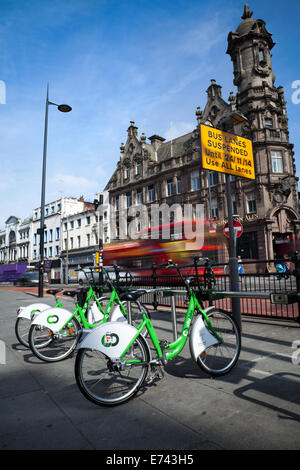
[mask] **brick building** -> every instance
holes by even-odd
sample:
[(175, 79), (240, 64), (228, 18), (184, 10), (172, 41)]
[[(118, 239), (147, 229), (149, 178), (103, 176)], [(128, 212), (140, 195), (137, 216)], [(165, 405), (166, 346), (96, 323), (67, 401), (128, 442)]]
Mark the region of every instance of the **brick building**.
[(207, 90), (207, 102), (204, 110), (196, 109), (195, 128), (189, 133), (167, 142), (158, 135), (153, 135), (147, 139), (144, 134), (138, 135), (138, 129), (132, 120), (127, 131), (127, 140), (120, 148), (120, 157), (116, 168), (105, 189), (109, 190), (110, 202), (116, 213), (116, 226), (115, 235), (111, 234), (112, 239), (119, 239), (119, 229), (118, 210), (122, 197), (127, 207), (138, 204), (166, 203), (170, 205), (177, 203), (204, 204), (206, 217), (215, 218), (220, 228), (227, 219), (227, 207), (225, 181), (225, 174), (207, 171), (202, 168), (200, 153), (199, 124), (204, 123), (217, 128), (221, 120), (235, 110), (240, 111), (249, 120), (232, 128), (232, 132), (252, 140), (253, 146), (256, 179), (252, 180), (240, 177), (231, 176), (231, 188), (234, 212), (242, 223), (244, 229), (243, 234), (238, 240), (238, 252), (244, 260), (273, 259), (285, 245), (288, 251), (293, 246), (289, 243), (298, 234), (300, 221), (298, 210), (298, 195), (293, 146), (289, 141), (288, 121), (283, 88), (275, 86), (275, 78), (272, 67), (271, 52), (275, 44), (263, 20), (253, 18), (248, 6), (245, 4), (242, 20), (235, 31), (229, 33), (227, 53), (230, 55), (233, 65), (234, 84), (237, 88), (236, 96), (232, 91), (226, 102), (222, 96), (221, 87), (213, 79)]

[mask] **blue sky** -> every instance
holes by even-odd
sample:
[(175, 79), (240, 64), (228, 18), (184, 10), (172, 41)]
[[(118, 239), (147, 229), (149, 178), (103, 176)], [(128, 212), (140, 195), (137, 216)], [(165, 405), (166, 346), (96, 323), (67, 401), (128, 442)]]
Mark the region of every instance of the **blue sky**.
[[(114, 170), (119, 158), (121, 142), (125, 142), (130, 121), (135, 121), (139, 134), (143, 132), (148, 137), (156, 133), (169, 139), (191, 131), (196, 125), (195, 113), (197, 106), (205, 107), (206, 91), (213, 77), (222, 87), (223, 98), (227, 101), (230, 91), (237, 91), (233, 84), (232, 63), (226, 52), (228, 32), (235, 30), (241, 21), (244, 1), (236, 0), (104, 0), (0, 0), (0, 79), (6, 88), (6, 102), (0, 105), (0, 148), (1, 162), (0, 185), (0, 228), (4, 227), (5, 220), (11, 215), (27, 218), (40, 203), (45, 104), (47, 81), (50, 87), (50, 100), (56, 103), (69, 103), (73, 109), (71, 113), (62, 114), (54, 107), (49, 108), (46, 203), (64, 196), (84, 197), (93, 201), (96, 192), (102, 190)], [(292, 82), (300, 79), (298, 18), (300, 14), (299, 0), (289, 0), (287, 9), (280, 0), (250, 0), (249, 5), (254, 17), (264, 19), (276, 45), (272, 52), (273, 69), (276, 76), (275, 86), (284, 86), (289, 120), (290, 140), (294, 147), (298, 176), (300, 176), (300, 105), (292, 103)]]

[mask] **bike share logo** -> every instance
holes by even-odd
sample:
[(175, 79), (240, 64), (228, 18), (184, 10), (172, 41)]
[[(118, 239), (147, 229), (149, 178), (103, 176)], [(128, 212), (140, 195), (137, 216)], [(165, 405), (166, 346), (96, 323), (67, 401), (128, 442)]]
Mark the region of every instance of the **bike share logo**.
[(102, 337), (101, 341), (103, 346), (109, 348), (107, 347), (112, 347), (116, 346), (119, 342), (119, 338), (117, 334), (108, 332)]
[(50, 324), (56, 324), (59, 320), (58, 316), (56, 315), (51, 315), (47, 317), (47, 322)]

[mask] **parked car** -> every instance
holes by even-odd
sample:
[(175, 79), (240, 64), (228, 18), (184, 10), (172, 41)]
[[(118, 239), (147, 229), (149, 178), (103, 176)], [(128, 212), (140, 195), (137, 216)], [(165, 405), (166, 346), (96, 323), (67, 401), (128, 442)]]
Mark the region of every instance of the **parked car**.
[[(82, 270), (78, 271), (78, 282), (81, 286), (88, 283), (89, 282), (94, 280), (96, 284), (98, 281), (99, 283), (99, 272), (96, 272), (94, 266), (91, 273), (91, 268), (83, 268)], [(105, 269), (108, 273), (111, 280), (117, 279), (116, 278), (115, 270), (113, 266), (104, 266)], [(128, 271), (120, 270), (120, 280), (124, 279)]]

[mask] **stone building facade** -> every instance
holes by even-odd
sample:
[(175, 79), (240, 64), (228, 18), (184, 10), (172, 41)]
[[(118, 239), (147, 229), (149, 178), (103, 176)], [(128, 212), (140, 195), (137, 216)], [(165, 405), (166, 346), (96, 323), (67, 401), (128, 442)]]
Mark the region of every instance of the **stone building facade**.
[(237, 88), (236, 96), (232, 91), (226, 102), (222, 96), (221, 87), (213, 79), (207, 90), (207, 102), (203, 111), (198, 107), (196, 111), (195, 128), (189, 133), (168, 142), (158, 135), (151, 136), (148, 140), (144, 134), (138, 135), (138, 129), (132, 121), (127, 131), (127, 140), (120, 148), (120, 157), (116, 169), (106, 187), (110, 195), (110, 202), (116, 213), (116, 226), (115, 235), (111, 234), (112, 240), (120, 237), (118, 216), (121, 199), (127, 207), (141, 203), (149, 206), (153, 203), (204, 204), (206, 217), (215, 219), (219, 227), (223, 226), (228, 216), (227, 209), (225, 174), (204, 170), (201, 166), (199, 124), (206, 124), (218, 128), (221, 120), (237, 109), (248, 119), (230, 129), (233, 133), (251, 139), (253, 144), (255, 171), (256, 179), (252, 180), (240, 177), (231, 176), (231, 189), (233, 204), (233, 212), (243, 224), (243, 234), (238, 240), (237, 250), (244, 260), (272, 259), (281, 253), (282, 247), (286, 247), (286, 252), (294, 247), (292, 242), (298, 234), (300, 221), (298, 210), (298, 191), (293, 146), (289, 141), (288, 121), (283, 88), (275, 86), (275, 78), (272, 67), (271, 51), (275, 45), (264, 21), (254, 19), (247, 4), (245, 6), (241, 22), (235, 31), (228, 34), (228, 52), (233, 63), (234, 84)]

